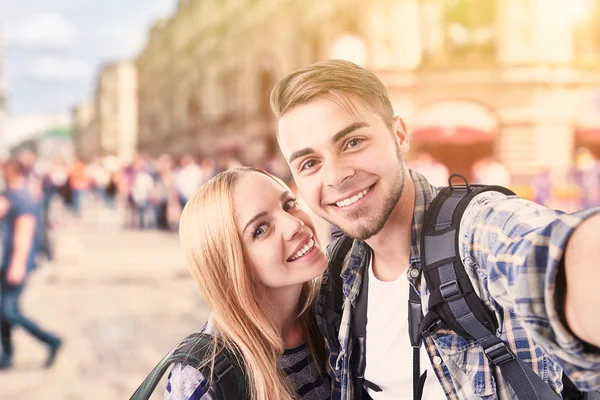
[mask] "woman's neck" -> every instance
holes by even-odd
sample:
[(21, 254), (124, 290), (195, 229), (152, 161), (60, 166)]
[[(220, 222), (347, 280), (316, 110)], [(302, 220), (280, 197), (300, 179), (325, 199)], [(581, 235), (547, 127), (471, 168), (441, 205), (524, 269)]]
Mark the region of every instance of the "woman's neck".
[(284, 348), (289, 348), (296, 347), (305, 341), (303, 325), (301, 321), (298, 317), (299, 313), (299, 304), (303, 283), (289, 287), (276, 289), (267, 289), (264, 302), (267, 315), (280, 335), (283, 341)]

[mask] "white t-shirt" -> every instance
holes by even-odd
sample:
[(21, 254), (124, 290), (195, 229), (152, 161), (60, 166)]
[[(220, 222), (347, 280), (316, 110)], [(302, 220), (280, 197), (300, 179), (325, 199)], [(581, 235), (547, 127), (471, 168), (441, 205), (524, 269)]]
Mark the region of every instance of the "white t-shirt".
[(202, 185), (204, 181), (202, 171), (199, 166), (195, 164), (191, 164), (181, 169), (176, 173), (175, 178), (175, 186), (179, 194), (183, 196), (186, 200), (192, 197), (195, 193)]
[(144, 171), (136, 172), (133, 182), (132, 186), (131, 191), (132, 196), (136, 204), (143, 205), (149, 200), (154, 186), (154, 182), (150, 174)]
[[(375, 400), (386, 400), (406, 398), (412, 398), (413, 390), (413, 351), (408, 332), (408, 313), (409, 283), (405, 272), (396, 280), (391, 282), (380, 281), (375, 277), (370, 263), (368, 267), (369, 278), (368, 287), (366, 346), (366, 362), (365, 379), (381, 387), (382, 391), (378, 393), (368, 389), (369, 395)], [(421, 375), (427, 368), (427, 376), (423, 392), (422, 400), (438, 400), (447, 398), (432, 368), (431, 362), (423, 345), (420, 354)]]

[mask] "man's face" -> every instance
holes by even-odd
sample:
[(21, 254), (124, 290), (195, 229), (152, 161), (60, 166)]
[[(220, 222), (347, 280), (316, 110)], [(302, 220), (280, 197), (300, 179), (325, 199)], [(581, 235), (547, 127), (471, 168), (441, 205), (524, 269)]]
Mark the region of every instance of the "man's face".
[(9, 163), (8, 163), (3, 166), (2, 171), (5, 181), (10, 184), (11, 183), (19, 176), (16, 165)]
[(288, 161), (300, 194), (316, 214), (333, 224), (355, 239), (365, 240), (375, 235), (382, 229), (402, 194), (406, 178), (406, 169), (401, 153), (408, 150), (408, 141), (401, 119), (395, 118), (392, 122), (392, 133), (383, 118), (354, 99), (355, 109), (353, 113), (329, 99), (322, 98), (293, 108), (281, 117), (278, 124), (279, 142), (283, 154)]

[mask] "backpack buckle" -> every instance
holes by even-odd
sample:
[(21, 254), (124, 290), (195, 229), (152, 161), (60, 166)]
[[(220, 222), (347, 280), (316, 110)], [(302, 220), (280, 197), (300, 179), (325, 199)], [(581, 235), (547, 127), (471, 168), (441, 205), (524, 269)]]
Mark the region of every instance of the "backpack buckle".
[(213, 369), (213, 376), (214, 382), (217, 382), (234, 368), (234, 366), (227, 356), (223, 355), (220, 359), (216, 360)]
[(438, 317), (436, 313), (430, 310), (429, 312), (422, 321), (420, 329), (421, 335), (423, 337), (428, 337), (435, 333), (440, 329), (444, 328), (445, 326), (442, 320)]
[(459, 285), (458, 280), (451, 280), (453, 281), (446, 282), (440, 285), (439, 290), (444, 301), (449, 302), (464, 296), (461, 290)]
[(505, 343), (499, 343), (489, 348), (483, 349), (487, 357), (495, 366), (499, 366), (503, 364), (516, 358), (510, 349), (506, 347)]

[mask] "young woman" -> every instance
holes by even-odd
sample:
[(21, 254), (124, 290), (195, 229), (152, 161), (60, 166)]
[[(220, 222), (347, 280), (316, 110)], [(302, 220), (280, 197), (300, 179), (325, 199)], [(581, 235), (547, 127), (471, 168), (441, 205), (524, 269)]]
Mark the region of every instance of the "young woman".
[[(245, 372), (248, 398), (253, 400), (290, 399), (330, 399), (331, 386), (324, 368), (324, 354), (322, 338), (316, 326), (314, 304), (319, 290), (321, 277), (327, 265), (327, 259), (321, 249), (310, 217), (299, 207), (295, 198), (282, 181), (261, 170), (240, 167), (223, 172), (208, 182), (189, 200), (182, 213), (180, 225), (180, 239), (192, 274), (211, 310), (211, 315), (204, 331), (214, 336), (215, 343), (238, 356)], [(193, 367), (176, 364), (170, 374), (165, 397), (170, 400), (215, 399), (208, 379)], [(220, 349), (216, 344), (207, 365), (215, 360)]]

